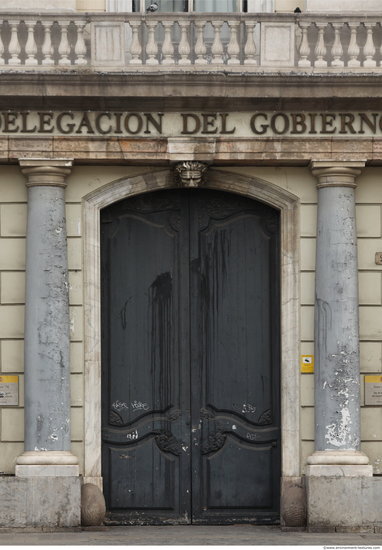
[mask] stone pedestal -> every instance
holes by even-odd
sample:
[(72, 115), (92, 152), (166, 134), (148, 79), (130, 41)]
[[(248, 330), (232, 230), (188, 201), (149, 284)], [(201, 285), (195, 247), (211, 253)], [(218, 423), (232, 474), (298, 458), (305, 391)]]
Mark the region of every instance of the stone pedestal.
[(315, 476), (307, 476), (308, 531), (317, 532), (333, 531), (342, 532), (358, 532), (366, 530), (374, 531), (375, 526), (381, 527), (382, 521), (382, 477), (335, 477), (326, 475), (321, 477)]
[[(65, 206), (66, 176), (70, 173), (71, 161), (63, 160), (26, 159), (20, 161), (22, 171), (27, 178), (28, 202), (26, 277), (25, 338), (25, 434), (24, 453), (17, 458), (16, 478), (30, 478), (21, 486), (27, 496), (34, 499), (39, 507), (40, 500), (32, 495), (41, 484), (41, 491), (49, 481), (50, 487), (45, 496), (50, 512), (46, 517), (59, 518), (62, 524), (74, 526), (80, 513), (80, 502), (79, 491), (80, 485), (78, 459), (71, 453), (70, 418), (69, 313)], [(69, 497), (74, 494), (73, 500), (63, 509), (61, 500), (56, 497), (55, 485)], [(39, 517), (40, 525), (44, 525), (44, 511), (36, 509), (33, 514)]]
[(81, 487), (79, 477), (56, 477), (44, 476), (22, 477), (0, 476), (0, 528), (51, 528), (74, 527), (80, 526), (81, 500)]
[[(319, 517), (318, 505), (326, 506), (327, 498), (332, 499), (333, 505), (339, 510), (332, 522), (337, 522), (341, 509), (345, 512), (348, 504), (336, 487), (336, 482), (329, 484), (323, 478), (363, 478), (372, 476), (372, 469), (366, 455), (360, 451), (360, 384), (359, 361), (358, 294), (357, 258), (354, 191), (356, 186), (355, 181), (365, 163), (359, 162), (320, 162), (312, 162), (312, 172), (318, 179), (318, 211), (317, 234), (315, 326), (315, 453), (309, 457), (306, 472), (308, 483), (308, 528), (314, 528), (314, 517)], [(312, 515), (313, 501), (316, 513)], [(331, 496), (326, 492), (334, 490)]]

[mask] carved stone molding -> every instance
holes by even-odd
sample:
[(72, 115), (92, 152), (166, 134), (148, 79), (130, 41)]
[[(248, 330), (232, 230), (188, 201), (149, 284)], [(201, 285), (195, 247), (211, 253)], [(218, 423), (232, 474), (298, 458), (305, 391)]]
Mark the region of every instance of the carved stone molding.
[(176, 165), (175, 167), (176, 183), (181, 187), (191, 188), (195, 188), (203, 185), (206, 171), (207, 171), (208, 165), (197, 161), (185, 161)]
[(66, 177), (70, 174), (72, 165), (72, 159), (47, 159), (21, 158), (19, 161), (22, 173), (27, 177), (26, 187), (47, 186), (60, 187), (65, 188), (67, 185)]
[(312, 172), (318, 179), (317, 188), (328, 187), (347, 187), (356, 188), (356, 177), (360, 175), (363, 167), (364, 168), (366, 161), (313, 161), (309, 164)]

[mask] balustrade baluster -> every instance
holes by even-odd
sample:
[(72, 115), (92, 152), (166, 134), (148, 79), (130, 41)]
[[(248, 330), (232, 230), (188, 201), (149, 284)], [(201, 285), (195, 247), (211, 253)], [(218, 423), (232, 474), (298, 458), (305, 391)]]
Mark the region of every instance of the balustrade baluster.
[(257, 62), (255, 58), (256, 54), (256, 47), (254, 37), (254, 29), (257, 23), (256, 21), (245, 21), (247, 38), (246, 43), (244, 48), (244, 52), (245, 56), (244, 65), (257, 65)]
[(299, 21), (299, 25), (302, 31), (301, 44), (300, 43), (299, 53), (300, 59), (299, 57), (298, 66), (301, 67), (311, 67), (311, 62), (308, 58), (311, 52), (308, 40), (308, 30), (311, 25), (311, 22), (305, 22)]
[(189, 22), (183, 20), (178, 22), (181, 29), (181, 37), (178, 49), (180, 57), (179, 62), (178, 60), (179, 65), (190, 65), (191, 61), (189, 58), (191, 49), (190, 46), (187, 31), (189, 27)]
[(174, 65), (174, 48), (171, 37), (171, 30), (173, 25), (173, 21), (161, 21), (164, 28), (164, 40), (162, 46), (162, 53), (163, 57), (162, 64), (165, 65)]
[[(379, 53), (380, 57), (379, 66), (382, 66), (382, 42), (380, 48)], [(380, 33), (382, 32), (382, 25), (380, 21), (379, 26), (380, 26), (379, 30), (379, 34)]]
[(211, 23), (214, 29), (214, 40), (211, 49), (212, 56), (211, 64), (223, 64), (224, 62), (223, 56), (224, 50), (221, 38), (221, 29), (223, 25), (223, 21), (212, 20)]
[(351, 33), (348, 51), (349, 60), (347, 65), (350, 67), (360, 67), (360, 61), (358, 58), (360, 51), (360, 49), (357, 43), (357, 30), (359, 26), (359, 22), (347, 22), (350, 29)]
[(60, 43), (58, 48), (58, 52), (60, 57), (58, 63), (59, 65), (66, 66), (71, 65), (71, 60), (69, 59), (70, 51), (70, 47), (68, 39), (68, 27), (71, 21), (67, 20), (63, 20), (59, 22), (61, 30), (61, 38)]
[(321, 68), (327, 67), (327, 61), (323, 59), (327, 52), (325, 45), (324, 36), (324, 31), (327, 25), (326, 23), (316, 23), (318, 30), (318, 37), (315, 52), (316, 59), (313, 66)]
[(0, 65), (4, 65), (5, 64), (4, 53), (5, 50), (3, 41), (1, 36), (1, 32), (4, 21), (2, 20), (0, 20)]
[(227, 21), (230, 29), (230, 40), (227, 47), (227, 51), (229, 58), (227, 63), (231, 65), (236, 64), (240, 64), (239, 53), (240, 55), (240, 47), (238, 41), (238, 30), (240, 23), (239, 21)]
[(42, 61), (42, 65), (47, 66), (54, 65), (54, 60), (52, 59), (53, 49), (51, 39), (51, 33), (53, 21), (48, 21), (46, 20), (41, 22), (44, 28), (44, 41), (42, 47), (42, 53), (44, 57)]
[(28, 36), (27, 41), (25, 47), (25, 52), (27, 56), (25, 63), (27, 65), (37, 65), (38, 61), (36, 57), (37, 51), (37, 47), (34, 35), (34, 31), (37, 20), (26, 20), (25, 23), (27, 27), (28, 31)]
[(128, 64), (135, 65), (142, 65), (142, 49), (141, 44), (139, 38), (139, 30), (141, 25), (141, 21), (137, 20), (131, 20), (130, 24), (132, 31), (132, 38), (130, 50), (131, 58)]
[(9, 53), (11, 56), (8, 62), (9, 65), (17, 65), (21, 64), (21, 60), (19, 56), (21, 49), (18, 36), (18, 28), (20, 21), (18, 20), (8, 20), (11, 27), (11, 39), (8, 47)]
[(363, 65), (365, 67), (371, 68), (376, 66), (376, 62), (374, 58), (376, 53), (376, 48), (373, 39), (373, 30), (374, 24), (365, 22), (364, 25), (367, 31), (367, 37), (365, 45), (363, 51), (365, 58)]
[(86, 65), (87, 61), (86, 57), (87, 51), (85, 42), (84, 37), (84, 28), (86, 24), (86, 21), (74, 21), (77, 29), (77, 39), (74, 51), (76, 56), (74, 64), (79, 65)]
[(206, 58), (205, 58), (207, 50), (204, 40), (204, 33), (205, 21), (195, 21), (195, 23), (197, 38), (195, 45), (195, 56), (196, 54), (195, 64), (207, 64), (208, 62)]
[(158, 52), (158, 48), (157, 44), (155, 40), (155, 30), (157, 26), (158, 22), (156, 21), (148, 21), (146, 22), (148, 29), (148, 39), (146, 47), (146, 53), (148, 57), (146, 61), (146, 65), (156, 65), (159, 63), (157, 57)]
[(344, 62), (342, 58), (343, 54), (343, 49), (340, 37), (340, 30), (344, 24), (341, 23), (331, 23), (334, 30), (335, 36), (333, 45), (331, 51), (332, 59), (331, 66), (336, 67), (344, 67)]

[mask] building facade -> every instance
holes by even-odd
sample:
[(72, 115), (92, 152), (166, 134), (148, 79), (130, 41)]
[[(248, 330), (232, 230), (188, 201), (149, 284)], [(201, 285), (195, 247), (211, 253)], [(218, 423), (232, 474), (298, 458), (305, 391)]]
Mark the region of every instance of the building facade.
[[(81, 523), (81, 487), (89, 483), (105, 496), (108, 523), (274, 523), (313, 530), (379, 529), (382, 524), (382, 194), (382, 112), (381, 108), (382, 14), (378, 0), (364, 0), (361, 11), (355, 1), (300, 0), (194, 1), (69, 0), (22, 3), (3, 0), (0, 15), (0, 527), (75, 526)], [(83, 514), (89, 505), (82, 490)]]

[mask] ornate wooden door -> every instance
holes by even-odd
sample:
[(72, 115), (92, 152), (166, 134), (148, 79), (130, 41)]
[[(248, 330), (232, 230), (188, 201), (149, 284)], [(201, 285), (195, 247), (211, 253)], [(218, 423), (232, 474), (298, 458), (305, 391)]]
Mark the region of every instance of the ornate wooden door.
[(277, 522), (279, 515), (280, 445), (279, 373), (279, 223), (278, 212), (256, 201), (222, 192), (206, 190), (176, 190), (151, 193), (116, 203), (102, 212), (102, 405), (102, 443), (104, 487), (110, 521), (121, 523), (198, 523)]

